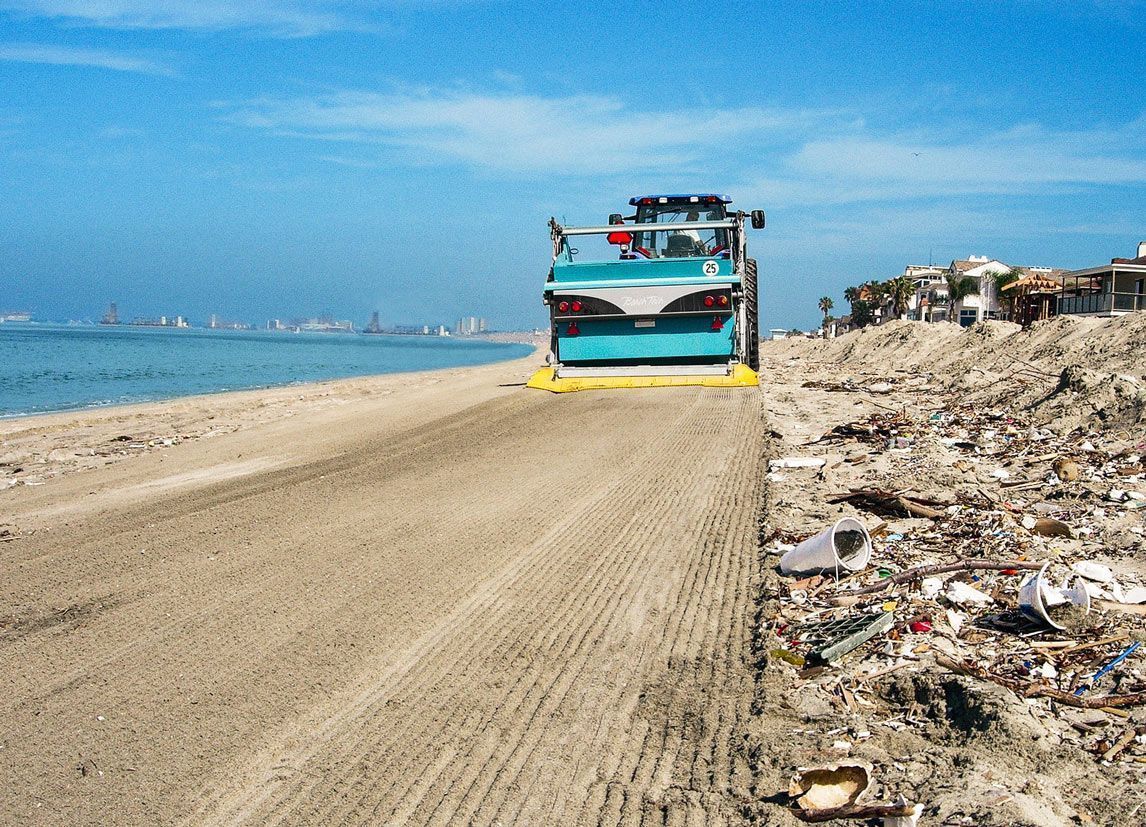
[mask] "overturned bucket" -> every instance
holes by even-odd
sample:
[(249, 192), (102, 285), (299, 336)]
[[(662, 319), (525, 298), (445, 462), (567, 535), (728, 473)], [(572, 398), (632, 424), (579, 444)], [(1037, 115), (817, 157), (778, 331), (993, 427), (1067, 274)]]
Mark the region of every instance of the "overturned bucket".
[(1046, 581), (1047, 570), (1050, 564), (1046, 563), (1039, 571), (1029, 576), (1022, 582), (1019, 592), (1019, 606), (1022, 613), (1033, 620), (1044, 623), (1058, 630), (1067, 631), (1069, 627), (1088, 614), (1090, 610), (1090, 597), (1084, 585), (1077, 581), (1073, 587), (1066, 587), (1069, 580), (1065, 581), (1062, 588), (1055, 588)]
[(872, 549), (870, 536), (862, 523), (853, 518), (842, 518), (829, 528), (799, 544), (781, 557), (780, 567), (784, 575), (833, 571), (857, 572), (866, 567), (870, 559)]

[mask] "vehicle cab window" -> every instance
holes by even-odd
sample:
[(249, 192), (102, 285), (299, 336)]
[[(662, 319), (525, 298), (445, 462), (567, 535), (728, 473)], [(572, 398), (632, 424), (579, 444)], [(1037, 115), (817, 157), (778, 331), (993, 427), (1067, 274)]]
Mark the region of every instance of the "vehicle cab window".
[(648, 251), (650, 258), (708, 257), (728, 246), (728, 231), (724, 229), (674, 229), (673, 224), (723, 220), (728, 216), (723, 203), (674, 202), (665, 203), (637, 204), (636, 225), (656, 224), (657, 230), (634, 230), (634, 247)]

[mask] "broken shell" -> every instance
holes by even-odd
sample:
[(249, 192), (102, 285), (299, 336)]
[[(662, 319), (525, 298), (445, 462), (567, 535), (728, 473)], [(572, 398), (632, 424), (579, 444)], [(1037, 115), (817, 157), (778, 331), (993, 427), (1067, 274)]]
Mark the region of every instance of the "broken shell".
[(1038, 519), (1030, 530), (1035, 534), (1042, 536), (1074, 538), (1074, 534), (1071, 528), (1065, 523), (1059, 520), (1048, 517), (1044, 517)]
[(863, 762), (846, 762), (802, 770), (792, 777), (789, 787), (789, 796), (796, 798), (796, 802), (803, 810), (836, 808), (856, 803), (871, 786), (871, 766)]

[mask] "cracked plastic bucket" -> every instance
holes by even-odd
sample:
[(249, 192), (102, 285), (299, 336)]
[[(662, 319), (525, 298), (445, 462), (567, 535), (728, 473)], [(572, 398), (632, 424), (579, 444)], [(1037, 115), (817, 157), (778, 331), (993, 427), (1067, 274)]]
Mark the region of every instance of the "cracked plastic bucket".
[(870, 536), (862, 523), (851, 517), (841, 519), (829, 528), (802, 542), (782, 556), (779, 565), (784, 574), (807, 574), (825, 571), (854, 573), (865, 568), (870, 560), (872, 549)]

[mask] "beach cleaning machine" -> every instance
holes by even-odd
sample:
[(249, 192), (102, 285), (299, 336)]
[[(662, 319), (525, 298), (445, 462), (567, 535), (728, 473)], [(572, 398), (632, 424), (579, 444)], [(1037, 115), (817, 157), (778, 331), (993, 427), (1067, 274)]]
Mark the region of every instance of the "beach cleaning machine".
[[(551, 344), (548, 367), (535, 372), (528, 386), (557, 392), (606, 388), (692, 385), (727, 387), (758, 385), (759, 359), (757, 263), (747, 255), (745, 220), (758, 230), (766, 225), (763, 211), (729, 211), (730, 198), (713, 194), (641, 196), (630, 200), (634, 215), (611, 214), (607, 227), (566, 227), (550, 219), (554, 256), (542, 299), (550, 311)], [(580, 260), (577, 245), (588, 246), (586, 236), (601, 236), (618, 251), (603, 260)]]

